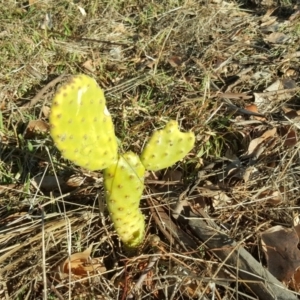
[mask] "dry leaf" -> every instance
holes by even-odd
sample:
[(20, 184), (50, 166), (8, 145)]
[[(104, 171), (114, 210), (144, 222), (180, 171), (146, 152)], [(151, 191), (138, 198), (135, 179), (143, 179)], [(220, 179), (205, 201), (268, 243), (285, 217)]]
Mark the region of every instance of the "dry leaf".
[(82, 66), (86, 69), (91, 72), (94, 72), (95, 70), (94, 64), (92, 60), (90, 59), (89, 59), (83, 63)]
[(181, 181), (182, 177), (182, 175), (183, 175), (181, 171), (177, 170), (168, 169), (163, 176), (162, 180), (167, 181)]
[(294, 225), (294, 228), (297, 234), (299, 239), (300, 239), (300, 224), (299, 223), (296, 225)]
[[(284, 85), (282, 81), (276, 81), (276, 82), (267, 88), (272, 91), (267, 91), (263, 93), (253, 93), (255, 99), (255, 103), (258, 107), (261, 112), (268, 112), (274, 108), (275, 104), (281, 102), (286, 102), (286, 101), (291, 99), (291, 97), (300, 89), (298, 88), (292, 88), (284, 89)], [(278, 88), (282, 88), (282, 89), (278, 89)]]
[(298, 268), (294, 274), (290, 282), (289, 283), (289, 287), (295, 291), (298, 292), (300, 292), (300, 268)]
[(246, 104), (245, 109), (252, 112), (258, 113), (258, 109), (256, 105), (254, 104), (249, 104), (251, 105), (247, 105)]
[(288, 147), (292, 147), (296, 145), (298, 140), (296, 131), (292, 129), (293, 128), (289, 125), (285, 125), (278, 128), (278, 133), (283, 139), (283, 145)]
[(196, 211), (199, 209), (205, 209), (206, 205), (207, 205), (207, 201), (206, 201), (205, 197), (198, 195), (194, 196), (190, 202), (191, 207), (192, 205), (193, 210), (197, 210)]
[(263, 80), (268, 81), (272, 78), (272, 74), (269, 72), (265, 70), (264, 71), (260, 70), (257, 71), (251, 76), (254, 80), (259, 81)]
[(99, 272), (102, 273), (106, 271), (106, 269), (100, 261), (101, 260), (95, 259), (90, 259), (90, 254), (92, 249), (92, 245), (89, 245), (91, 246), (84, 251), (72, 254), (70, 257), (70, 259), (68, 258), (59, 266), (60, 274), (62, 278), (69, 276), (69, 272), (71, 272), (71, 274), (81, 278), (84, 278), (91, 275), (95, 274)]
[(33, 120), (29, 121), (29, 122), (26, 129), (24, 133), (24, 138), (27, 139), (31, 139), (42, 133), (47, 133), (50, 127), (49, 126), (45, 121), (38, 119), (40, 120)]
[(177, 68), (181, 66), (182, 64), (182, 59), (178, 56), (171, 56), (168, 60), (169, 64), (174, 68)]
[(51, 13), (45, 13), (43, 21), (39, 24), (41, 29), (45, 30), (46, 29), (52, 29), (53, 25), (52, 17)]
[(44, 104), (41, 110), (43, 115), (46, 119), (48, 119), (50, 112), (50, 107), (45, 105)]
[(7, 184), (3, 185), (0, 185), (0, 195), (11, 191), (13, 190), (17, 190), (17, 185), (15, 184)]
[(287, 118), (290, 119), (294, 119), (298, 117), (299, 117), (299, 115), (297, 111), (296, 110), (292, 110), (292, 109), (284, 113)]
[(265, 22), (265, 21), (270, 19), (271, 17), (271, 19), (275, 18), (276, 21), (276, 17), (271, 16), (274, 12), (276, 9), (272, 8), (269, 8), (269, 10), (268, 8), (263, 16), (262, 15), (261, 22)]
[(121, 60), (123, 56), (122, 54), (122, 50), (121, 47), (116, 47), (112, 48), (109, 52), (110, 56), (111, 59), (116, 60)]
[(265, 38), (265, 40), (271, 43), (276, 44), (282, 44), (286, 43), (289, 39), (289, 37), (283, 33), (279, 32), (274, 32), (272, 33)]
[(226, 92), (224, 93), (218, 92), (216, 96), (220, 98), (237, 99), (242, 100), (240, 99), (248, 100), (246, 99), (251, 99), (252, 97), (252, 95), (249, 95), (245, 93), (240, 93)]
[[(231, 157), (230, 162), (226, 167), (224, 174), (219, 174), (218, 178), (220, 179), (218, 180), (223, 180), (228, 177), (235, 177), (241, 179), (243, 171), (240, 170), (243, 169), (241, 162), (238, 157), (236, 157), (235, 155)], [(228, 158), (228, 153), (226, 153), (227, 155)]]
[(296, 78), (298, 76), (298, 72), (295, 70), (291, 68), (288, 68), (290, 69), (284, 70), (284, 75), (287, 77), (291, 77)]
[(280, 186), (277, 191), (271, 190), (266, 190), (259, 194), (259, 199), (266, 199), (266, 203), (274, 206), (279, 204), (281, 203), (283, 199), (283, 195), (285, 191), (285, 188), (282, 186)]
[(288, 282), (293, 276), (296, 270), (300, 265), (300, 252), (297, 246), (299, 242), (299, 238), (294, 228), (286, 228), (278, 225), (267, 230), (261, 234), (262, 242), (262, 246), (266, 256), (267, 261), (268, 269), (277, 279), (284, 282)]
[(117, 24), (113, 31), (115, 33), (119, 33), (123, 34), (127, 32), (125, 25), (122, 23), (117, 23)]
[(255, 102), (257, 106), (260, 110), (264, 112), (269, 111), (272, 106), (271, 101), (265, 93), (253, 93), (255, 100)]
[(84, 8), (78, 5), (77, 6), (77, 7), (82, 15), (82, 16), (86, 16), (87, 14)]
[(295, 19), (300, 17), (300, 9), (296, 10), (289, 18), (289, 21), (294, 21)]
[(28, 2), (30, 6), (38, 2), (38, 0), (29, 0)]
[(257, 151), (255, 150), (259, 150), (258, 147), (260, 145), (268, 139), (272, 138), (275, 136), (276, 132), (276, 128), (275, 127), (272, 129), (268, 130), (264, 132), (262, 136), (254, 139), (250, 142), (247, 153), (246, 154), (247, 157), (253, 156), (257, 154)]
[(154, 68), (157, 62), (156, 60), (149, 60), (145, 62), (145, 66), (151, 69)]
[(263, 22), (260, 24), (260, 26), (262, 29), (266, 29), (264, 28), (267, 27), (275, 23), (276, 23), (277, 17), (272, 16), (272, 17), (269, 15), (265, 14), (265, 15), (262, 19), (261, 21)]
[(250, 166), (244, 169), (243, 179), (245, 183), (249, 181), (254, 176), (259, 173), (258, 169), (253, 166)]
[(266, 92), (277, 91), (283, 89), (284, 86), (282, 81), (279, 79), (278, 79), (269, 86), (265, 89)]
[(287, 78), (283, 78), (282, 80), (283, 88), (286, 89), (293, 89), (297, 88), (297, 84), (294, 80)]
[(12, 222), (17, 223), (16, 220), (20, 220), (20, 222), (24, 222), (24, 218), (27, 214), (28, 216), (28, 212), (17, 212), (5, 217), (3, 217), (0, 221), (0, 225), (2, 226), (9, 227), (9, 223)]
[[(255, 113), (259, 113), (257, 106), (254, 104), (249, 104), (251, 105), (246, 105), (245, 108), (247, 110)], [(262, 121), (265, 121), (266, 119), (267, 118), (256, 116), (254, 116), (254, 119)]]
[(232, 203), (232, 198), (229, 197), (225, 192), (221, 191), (222, 192), (218, 192), (213, 198), (214, 207), (223, 206), (224, 206), (228, 205)]

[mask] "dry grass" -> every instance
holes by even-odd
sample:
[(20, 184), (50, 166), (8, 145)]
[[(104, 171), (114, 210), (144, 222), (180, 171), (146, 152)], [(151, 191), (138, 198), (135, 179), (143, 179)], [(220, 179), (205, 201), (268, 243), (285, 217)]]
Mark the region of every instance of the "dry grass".
[[(0, 299), (241, 299), (257, 299), (226, 262), (219, 261), (210, 251), (189, 229), (173, 218), (171, 207), (179, 198), (188, 200), (195, 213), (202, 217), (204, 213), (228, 235), (240, 243), (259, 261), (266, 264), (259, 242), (260, 232), (276, 224), (291, 227), (299, 212), (299, 146), (298, 140), (291, 146), (284, 142), (283, 125), (298, 136), (299, 122), (284, 113), (284, 107), (299, 111), (299, 40), (300, 33), (299, 18), (286, 22), (295, 10), (294, 3), (284, 1), (271, 3), (278, 8), (272, 12), (280, 23), (276, 30), (289, 38), (285, 43), (272, 43), (266, 39), (270, 34), (261, 24), (271, 19), (262, 19), (267, 10), (266, 6), (248, 2), (239, 7), (236, 2), (179, 0), (159, 1), (86, 1), (30, 1), (31, 5), (8, 0), (0, 9), (0, 98), (1, 108), (0, 131), (1, 144), (0, 179)], [(47, 110), (57, 86), (65, 81), (65, 77), (39, 94), (42, 88), (60, 75), (84, 73), (94, 77), (105, 90), (108, 106), (113, 116), (117, 135), (124, 151), (131, 150), (139, 154), (149, 134), (171, 118), (178, 119), (183, 130), (193, 130), (197, 137), (197, 143), (191, 154), (168, 173), (163, 172), (149, 176), (141, 205), (148, 225), (146, 242), (133, 254), (126, 253), (118, 240), (103, 203), (102, 176), (100, 172), (91, 173), (77, 167), (62, 159), (48, 134), (27, 135), (27, 126), (31, 120), (41, 119), (47, 122)], [(93, 244), (91, 257), (100, 259), (106, 269), (96, 270), (86, 278), (67, 275), (65, 279), (57, 276), (57, 268), (70, 254), (83, 251)], [(259, 120), (241, 110), (258, 98), (252, 93), (261, 93), (275, 81), (290, 80), (284, 84), (293, 90), (280, 97), (276, 91), (261, 103), (258, 111), (266, 117)], [(245, 156), (251, 140), (276, 127), (277, 132), (266, 141), (257, 156)], [(152, 266), (146, 277), (138, 281), (147, 264)], [(157, 235), (160, 239), (155, 245), (151, 240), (151, 235)], [(88, 16), (83, 16), (79, 8), (84, 8)], [(47, 15), (51, 23), (44, 24)], [(183, 234), (184, 238), (178, 238), (177, 233)], [(28, 105), (35, 98), (34, 105)]]

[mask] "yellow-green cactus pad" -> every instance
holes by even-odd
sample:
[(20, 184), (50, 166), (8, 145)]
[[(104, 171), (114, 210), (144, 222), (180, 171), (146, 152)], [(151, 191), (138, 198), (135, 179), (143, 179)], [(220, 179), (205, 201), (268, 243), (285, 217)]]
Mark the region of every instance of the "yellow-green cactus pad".
[(115, 228), (120, 238), (129, 249), (137, 246), (143, 241), (145, 226), (144, 218), (139, 208), (139, 204), (142, 194), (144, 186), (144, 181), (145, 169), (138, 156), (132, 152), (128, 152), (121, 156), (120, 156), (118, 161), (104, 170), (104, 185), (106, 193), (106, 200), (108, 209)]
[(78, 75), (73, 77), (70, 81), (60, 88), (53, 100), (50, 116), (50, 124), (51, 126), (50, 133), (57, 147), (61, 152), (64, 158), (68, 159), (80, 166), (90, 170), (98, 170), (106, 168), (116, 161), (118, 157), (117, 150), (117, 140), (115, 136), (114, 129), (111, 116), (106, 107), (104, 93), (93, 78), (85, 75)]
[(154, 171), (169, 167), (186, 156), (193, 147), (195, 142), (195, 136), (193, 132), (188, 132), (184, 133), (179, 131), (177, 121), (171, 120), (166, 124), (165, 128), (161, 130), (155, 131), (146, 145), (140, 157), (141, 161), (147, 170)]

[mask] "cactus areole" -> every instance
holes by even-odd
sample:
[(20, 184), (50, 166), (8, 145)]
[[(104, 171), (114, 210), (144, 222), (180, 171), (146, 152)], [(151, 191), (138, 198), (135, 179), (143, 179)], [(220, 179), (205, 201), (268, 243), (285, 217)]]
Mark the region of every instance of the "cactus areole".
[(169, 121), (163, 129), (153, 132), (140, 157), (134, 153), (130, 152), (120, 155), (111, 116), (106, 106), (106, 101), (103, 92), (94, 79), (86, 75), (81, 74), (73, 77), (57, 91), (52, 103), (50, 118), (50, 133), (57, 147), (64, 158), (68, 159), (77, 165), (90, 170), (104, 170), (104, 187), (108, 211), (117, 233), (125, 245), (130, 248), (135, 248), (143, 241), (145, 229), (144, 218), (139, 208), (139, 203), (143, 192), (145, 169), (155, 171), (169, 167), (183, 158), (194, 147), (195, 137), (192, 132), (183, 133), (178, 130), (178, 125), (176, 121)]

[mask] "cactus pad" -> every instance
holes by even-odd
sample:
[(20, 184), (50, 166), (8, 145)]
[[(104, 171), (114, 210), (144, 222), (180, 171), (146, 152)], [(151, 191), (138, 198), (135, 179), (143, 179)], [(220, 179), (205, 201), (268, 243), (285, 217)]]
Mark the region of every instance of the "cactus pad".
[(68, 83), (61, 87), (54, 97), (51, 109), (50, 120), (51, 127), (50, 133), (57, 147), (61, 152), (64, 158), (68, 159), (80, 166), (90, 170), (98, 170), (103, 169), (116, 162), (118, 157), (117, 150), (117, 142), (111, 117), (106, 107), (104, 93), (93, 78), (85, 75), (79, 75), (73, 77)]
[(189, 132), (185, 133), (179, 131), (177, 122), (173, 120), (167, 123), (164, 129), (154, 132), (150, 139), (146, 145), (140, 157), (141, 161), (147, 170), (154, 171), (169, 167), (187, 155), (189, 151), (193, 148), (195, 141), (195, 137), (193, 132)]
[(130, 248), (138, 246), (142, 242), (144, 235), (144, 218), (139, 209), (139, 204), (142, 194), (144, 186), (144, 181), (145, 169), (137, 155), (131, 152), (127, 152), (122, 156), (120, 156), (118, 161), (106, 169), (104, 171), (104, 185), (106, 193), (106, 200), (109, 212), (115, 228), (119, 236), (126, 246)]

